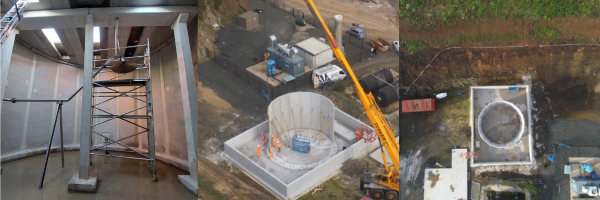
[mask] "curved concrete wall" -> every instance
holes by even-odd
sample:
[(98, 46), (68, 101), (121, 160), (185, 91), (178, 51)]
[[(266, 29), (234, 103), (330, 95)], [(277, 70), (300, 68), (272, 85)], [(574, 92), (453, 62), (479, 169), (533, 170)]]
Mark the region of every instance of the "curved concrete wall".
[[(525, 130), (525, 121), (521, 110), (514, 104), (510, 102), (506, 101), (497, 101), (489, 104), (485, 107), (481, 111), (477, 121), (478, 132), (481, 139), (491, 146), (498, 148), (508, 148), (508, 143), (516, 144), (521, 138)], [(496, 105), (508, 105), (513, 111), (517, 112), (520, 123), (518, 134), (508, 142), (500, 144), (501, 143), (494, 142), (489, 139), (483, 129), (482, 125), (483, 121), (483, 117), (487, 115), (489, 110), (493, 109)]]
[[(159, 51), (151, 55), (152, 83), (153, 94), (154, 124), (156, 151), (158, 156), (187, 164), (187, 154), (181, 98), (175, 44), (171, 43)], [(68, 98), (82, 83), (82, 69), (57, 63), (36, 54), (19, 44), (15, 42), (7, 80), (4, 98), (28, 98), (37, 99)], [(57, 108), (55, 103), (33, 103), (21, 102), (17, 103), (3, 102), (2, 107), (1, 155), (3, 161), (38, 154), (47, 147), (53, 124), (53, 114)], [(80, 139), (81, 111), (81, 93), (63, 105), (63, 123), (64, 143), (71, 149), (78, 149)], [(113, 120), (105, 125), (100, 126), (95, 130), (101, 133), (109, 133), (115, 139), (123, 138), (143, 130), (124, 121)], [(142, 106), (142, 102), (128, 98), (121, 98), (101, 104), (100, 108), (113, 113), (123, 113)], [(123, 144), (147, 150), (147, 138), (146, 133), (124, 140)], [(129, 73), (119, 79), (141, 78), (145, 75), (138, 69), (139, 73)], [(60, 147), (60, 136), (57, 131), (54, 137), (53, 147)], [(99, 74), (101, 79), (109, 79), (115, 76), (113, 72)], [(94, 144), (101, 144), (102, 140), (100, 136), (93, 136)], [(145, 125), (146, 121), (141, 119), (133, 122)], [(136, 113), (130, 114), (142, 114), (146, 109), (142, 109)], [(97, 98), (96, 103), (100, 102), (101, 98)]]
[(327, 137), (333, 139), (334, 133), (333, 129), (335, 120), (334, 115), (335, 106), (329, 99), (317, 93), (305, 92), (295, 92), (286, 94), (277, 98), (270, 103), (268, 107), (268, 113), (270, 125), (269, 126), (269, 144), (271, 144), (271, 138), (276, 135), (275, 126), (280, 135), (284, 131), (287, 131), (297, 129), (306, 129), (315, 130), (320, 132), (324, 132)]

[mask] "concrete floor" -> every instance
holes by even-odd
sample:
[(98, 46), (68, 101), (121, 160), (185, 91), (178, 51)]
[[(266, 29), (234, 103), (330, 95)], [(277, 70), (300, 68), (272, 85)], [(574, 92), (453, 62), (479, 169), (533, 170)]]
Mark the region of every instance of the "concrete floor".
[[(500, 101), (507, 101), (516, 105), (522, 113), (525, 120), (525, 129), (521, 138), (517, 143), (514, 143), (514, 148), (510, 150), (506, 148), (497, 148), (489, 145), (479, 137), (477, 126), (472, 126), (472, 135), (474, 139), (472, 146), (474, 152), (478, 152), (478, 158), (474, 160), (473, 165), (484, 164), (490, 162), (501, 162), (505, 164), (509, 164), (519, 162), (531, 162), (532, 145), (530, 145), (530, 121), (527, 91), (525, 87), (519, 87), (520, 91), (516, 93), (508, 93), (508, 86), (492, 86), (488, 87), (474, 87), (471, 94), (471, 106), (472, 116), (471, 120), (478, 119), (480, 113), (484, 107), (493, 102)], [(498, 140), (509, 141), (508, 136), (501, 136), (494, 139)], [(503, 122), (507, 120), (497, 118), (492, 120), (495, 125), (499, 122)], [(500, 115), (502, 108), (500, 108), (497, 115)], [(496, 113), (492, 109), (489, 114)], [(513, 114), (514, 111), (511, 111), (509, 116)], [(476, 124), (473, 120), (470, 124)], [(482, 124), (485, 130), (486, 124)], [(505, 108), (504, 114), (508, 111)], [(492, 128), (494, 125), (488, 127)], [(511, 123), (507, 122), (507, 125)]]
[(503, 144), (508, 142), (516, 137), (519, 131), (520, 127), (520, 121), (514, 117), (519, 115), (518, 114), (513, 116), (514, 110), (509, 111), (507, 107), (502, 106), (504, 105), (497, 105), (493, 108), (490, 109), (482, 119), (482, 124), (483, 132), (490, 141), (500, 144)]
[[(287, 164), (284, 165), (306, 165), (317, 164), (325, 161), (331, 156), (330, 151), (334, 150), (333, 156), (341, 151), (343, 146), (348, 146), (348, 144), (338, 138), (334, 144), (328, 137), (323, 137), (321, 143), (318, 142), (320, 138), (312, 137), (311, 142), (311, 150), (309, 154), (294, 151), (290, 148), (282, 144), (281, 152), (278, 152), (277, 148), (274, 148), (274, 155), (278, 159), (271, 160), (268, 156), (268, 144), (266, 147), (262, 147), (261, 157), (259, 159), (255, 150), (257, 145), (261, 145), (262, 141), (261, 136), (254, 139), (239, 147), (238, 150), (247, 156), (252, 161), (256, 163), (270, 173), (286, 184), (290, 183), (311, 170), (313, 168), (297, 169), (290, 169), (290, 167), (285, 167), (275, 162), (282, 160)], [(338, 148), (332, 149), (333, 144)]]
[(452, 149), (452, 168), (425, 168), (424, 193), (424, 200), (454, 199), (467, 199), (468, 193), (468, 183), (467, 171), (468, 164), (465, 155), (467, 153), (467, 149)]
[[(98, 173), (99, 180), (97, 192), (93, 194), (81, 193), (68, 193), (67, 185), (72, 176), (78, 172), (79, 151), (65, 151), (65, 167), (61, 169), (60, 153), (50, 153), (43, 189), (38, 188), (43, 167), (44, 155), (40, 155), (2, 164), (3, 172), (0, 176), (2, 189), (1, 199), (5, 200), (18, 199), (41, 199), (48, 200), (61, 199), (86, 200), (143, 199), (186, 199), (193, 200), (198, 198), (178, 182), (177, 175), (185, 175), (189, 173), (164, 163), (156, 162), (158, 182), (152, 182), (146, 161), (95, 156), (91, 156), (93, 164), (89, 170), (93, 173)], [(131, 156), (130, 154), (111, 152), (112, 155), (124, 155)]]

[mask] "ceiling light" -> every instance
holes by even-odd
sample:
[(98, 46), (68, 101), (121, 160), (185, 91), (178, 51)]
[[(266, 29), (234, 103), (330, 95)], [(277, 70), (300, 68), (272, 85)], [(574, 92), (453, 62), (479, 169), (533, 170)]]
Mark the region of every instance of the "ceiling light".
[(53, 43), (61, 43), (61, 42), (55, 30), (55, 29), (50, 28), (52, 29), (42, 29), (43, 32), (49, 41)]
[(94, 27), (93, 32), (93, 42), (96, 43), (100, 42), (100, 36), (99, 27)]
[(60, 58), (67, 60), (71, 59), (70, 58), (69, 56), (63, 56)]

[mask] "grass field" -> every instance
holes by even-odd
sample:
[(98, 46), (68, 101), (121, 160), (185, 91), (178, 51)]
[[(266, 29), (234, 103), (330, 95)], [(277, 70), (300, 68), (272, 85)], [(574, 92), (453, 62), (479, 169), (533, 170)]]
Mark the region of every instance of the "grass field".
[(540, 19), (548, 20), (554, 17), (563, 17), (569, 15), (585, 15), (591, 17), (600, 17), (600, 2), (595, 0), (572, 0), (568, 1), (560, 0), (488, 0), (484, 1), (470, 0), (400, 0), (399, 13), (400, 19), (421, 26), (426, 25), (443, 24), (447, 24), (472, 21), (486, 17), (494, 18), (513, 19), (517, 17), (523, 16), (530, 19)]

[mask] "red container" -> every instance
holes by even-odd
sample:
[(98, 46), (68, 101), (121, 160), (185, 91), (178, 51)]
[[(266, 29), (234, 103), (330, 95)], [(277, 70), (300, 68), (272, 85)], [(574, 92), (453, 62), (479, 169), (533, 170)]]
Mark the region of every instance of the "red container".
[(414, 112), (433, 111), (435, 110), (434, 99), (430, 98), (431, 99), (423, 99), (407, 100), (403, 100), (402, 103), (402, 112), (405, 113)]

